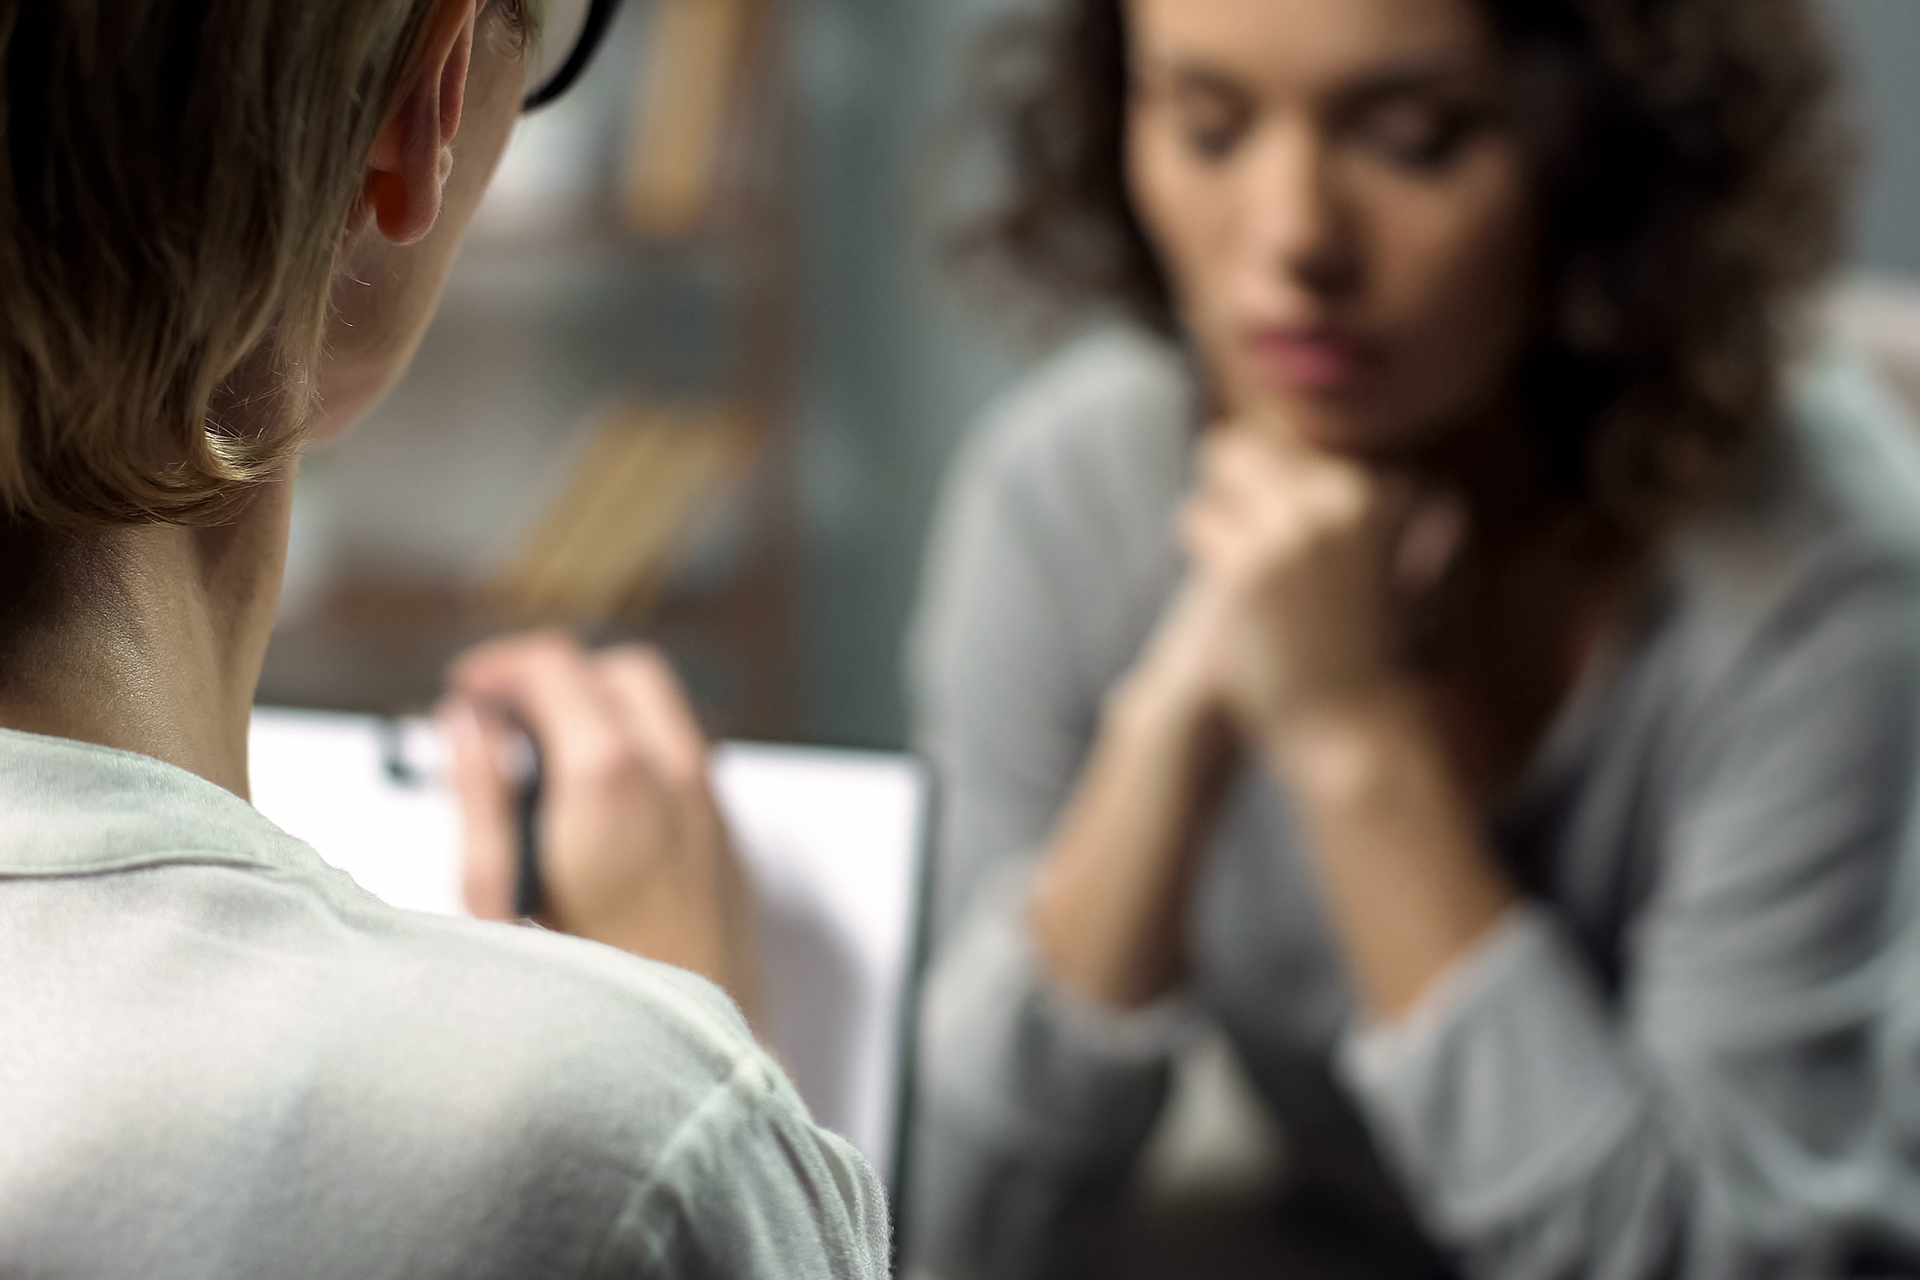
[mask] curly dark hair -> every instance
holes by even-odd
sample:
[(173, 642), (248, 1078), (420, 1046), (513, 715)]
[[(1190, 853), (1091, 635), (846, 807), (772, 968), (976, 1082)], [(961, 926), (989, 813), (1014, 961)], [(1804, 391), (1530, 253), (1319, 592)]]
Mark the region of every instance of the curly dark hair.
[[(1828, 36), (1805, 0), (1480, 0), (1506, 58), (1509, 116), (1529, 152), (1542, 231), (1533, 337), (1517, 374), (1521, 400), (1553, 485), (1590, 510), (1605, 533), (1643, 543), (1705, 495), (1743, 451), (1774, 424), (1800, 304), (1835, 262), (1854, 146), (1838, 102)], [(1002, 152), (1010, 197), (960, 239), (963, 256), (987, 254), (1056, 303), (1114, 305), (1170, 336), (1179, 332), (1167, 276), (1130, 202), (1123, 159), (1130, 74), (1123, 0), (1060, 0), (1056, 11), (999, 28), (987, 44), (981, 91)]]

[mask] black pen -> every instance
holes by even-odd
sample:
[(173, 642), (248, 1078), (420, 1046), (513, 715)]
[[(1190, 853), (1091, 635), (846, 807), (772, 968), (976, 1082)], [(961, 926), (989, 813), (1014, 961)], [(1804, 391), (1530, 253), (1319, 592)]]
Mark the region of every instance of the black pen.
[(514, 804), (516, 868), (515, 889), (515, 913), (522, 919), (537, 919), (545, 909), (545, 896), (540, 866), (538, 833), (541, 795), (544, 775), (543, 759), (538, 741), (518, 716), (508, 711), (501, 713), (515, 745), (510, 773), (515, 787)]

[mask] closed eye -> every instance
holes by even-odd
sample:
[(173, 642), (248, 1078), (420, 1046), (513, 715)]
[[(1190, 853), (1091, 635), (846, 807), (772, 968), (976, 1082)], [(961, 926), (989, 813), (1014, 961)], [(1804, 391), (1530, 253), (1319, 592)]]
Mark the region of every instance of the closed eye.
[(1414, 170), (1433, 171), (1447, 168), (1490, 123), (1486, 111), (1467, 104), (1401, 99), (1378, 102), (1358, 113), (1349, 126), (1350, 135), (1392, 163)]
[(1212, 96), (1189, 97), (1184, 95), (1176, 107), (1182, 131), (1190, 148), (1205, 159), (1221, 159), (1226, 157), (1246, 134), (1251, 120), (1251, 112), (1243, 106)]
[(1226, 157), (1248, 133), (1256, 114), (1252, 98), (1230, 79), (1205, 68), (1177, 62), (1162, 62), (1145, 67), (1134, 89), (1146, 102), (1166, 110), (1188, 147), (1202, 159), (1215, 160)]

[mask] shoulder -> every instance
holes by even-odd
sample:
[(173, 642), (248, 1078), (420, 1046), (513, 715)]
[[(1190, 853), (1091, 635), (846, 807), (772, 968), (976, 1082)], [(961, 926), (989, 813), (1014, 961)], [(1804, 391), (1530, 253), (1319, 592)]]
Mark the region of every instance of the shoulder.
[(986, 677), (992, 690), (1018, 669), (1045, 683), (1044, 695), (1078, 705), (1130, 659), (1181, 570), (1172, 518), (1189, 484), (1199, 397), (1189, 362), (1178, 348), (1139, 330), (1115, 328), (1085, 336), (1046, 361), (981, 417), (953, 465), (933, 527), (909, 647), (909, 665), (922, 689), (967, 672)]
[(1115, 327), (1085, 335), (1048, 359), (987, 410), (964, 445), (955, 472), (957, 484), (996, 492), (1005, 500), (1038, 500), (1055, 509), (1102, 502), (1166, 502), (1184, 487), (1193, 431), (1198, 417), (1198, 394), (1190, 363), (1175, 345), (1138, 329)]
[(1920, 555), (1920, 424), (1860, 355), (1843, 346), (1830, 344), (1809, 363), (1795, 383), (1791, 409), (1792, 434), (1810, 476), (1855, 532), (1910, 555)]
[[(437, 1042), (428, 1054), (451, 1053), (492, 1076), (503, 1091), (524, 1089), (551, 1109), (620, 1110), (642, 1104), (655, 1125), (667, 1126), (696, 1107), (707, 1092), (745, 1070), (770, 1066), (738, 1011), (721, 991), (696, 975), (570, 936), (533, 928), (398, 912), (372, 902), (344, 910), (348, 926), (368, 941), (356, 956), (349, 981), (365, 980), (378, 989), (360, 991), (369, 1018), (390, 1022), (385, 1035)], [(776, 1070), (768, 1085), (771, 1101), (799, 1103), (786, 1097)], [(381, 980), (393, 974), (407, 975), (404, 984)]]
[(385, 1058), (404, 1058), (418, 1123), (501, 1123), (555, 1145), (572, 1160), (592, 1155), (635, 1173), (655, 1165), (689, 1123), (713, 1120), (717, 1098), (730, 1099), (726, 1110), (756, 1112), (811, 1131), (805, 1105), (779, 1068), (758, 1045), (736, 1007), (720, 990), (696, 975), (590, 942), (543, 930), (400, 912), (369, 901), (336, 906), (346, 930), (364, 941), (339, 968), (340, 996), (358, 1009), (346, 1056), (374, 1044)]
[(1788, 421), (1768, 456), (1757, 460), (1733, 491), (1678, 532), (1667, 556), (1691, 668), (1688, 683), (1701, 696), (1787, 680), (1910, 683), (1920, 659), (1920, 435), (1867, 371), (1839, 353), (1828, 353), (1796, 382)]
[[(396, 912), (375, 903), (339, 903), (343, 925), (368, 942), (344, 976), (341, 995), (357, 1008), (336, 1072), (348, 1080), (358, 1122), (406, 1132), (410, 1160), (463, 1166), (464, 1195), (486, 1197), (504, 1187), (522, 1187), (542, 1203), (567, 1204), (567, 1214), (621, 1266), (657, 1267), (674, 1251), (737, 1257), (739, 1275), (824, 1274), (822, 1257), (844, 1255), (858, 1262), (845, 1275), (881, 1275), (887, 1234), (884, 1194), (874, 1172), (848, 1143), (816, 1126), (784, 1072), (757, 1044), (734, 1004), (712, 984), (687, 972), (574, 938), (541, 930)], [(766, 1261), (766, 1232), (785, 1233), (796, 1253), (790, 1272)]]

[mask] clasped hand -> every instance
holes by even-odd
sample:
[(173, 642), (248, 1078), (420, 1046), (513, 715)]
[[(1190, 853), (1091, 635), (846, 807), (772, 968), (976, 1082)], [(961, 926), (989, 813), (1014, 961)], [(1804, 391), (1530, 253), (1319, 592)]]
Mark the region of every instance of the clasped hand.
[(1440, 580), (1461, 545), (1465, 520), (1457, 501), (1421, 494), (1410, 479), (1381, 475), (1352, 461), (1311, 451), (1267, 427), (1231, 426), (1211, 432), (1200, 449), (1198, 483), (1180, 517), (1180, 535), (1190, 561), (1190, 578), (1148, 650), (1137, 678), (1189, 709), (1223, 712), (1250, 744), (1284, 755), (1295, 739), (1320, 725), (1401, 692), (1406, 676), (1400, 637), (1405, 612)]

